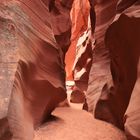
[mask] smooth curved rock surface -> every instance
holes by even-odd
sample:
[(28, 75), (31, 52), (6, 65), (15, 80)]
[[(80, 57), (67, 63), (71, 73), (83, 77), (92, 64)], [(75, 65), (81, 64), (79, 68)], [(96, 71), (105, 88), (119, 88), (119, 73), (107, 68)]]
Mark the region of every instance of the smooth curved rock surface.
[(74, 86), (74, 88), (72, 90), (70, 97), (70, 102), (73, 103), (84, 103), (85, 99), (85, 94), (81, 89), (76, 86)]
[(116, 7), (118, 13), (120, 13), (127, 9), (128, 8), (136, 2), (138, 0), (130, 0), (132, 1), (126, 0), (119, 0), (118, 3), (117, 9)]
[[(6, 45), (5, 41), (8, 41), (17, 49), (18, 49), (18, 56), (16, 59), (16, 63), (17, 69), (15, 75), (14, 81), (13, 88), (10, 89), (11, 95), (8, 111), (8, 118), (10, 129), (13, 134), (13, 140), (32, 140), (33, 136), (33, 130), (35, 126), (35, 128), (46, 120), (50, 114), (52, 110), (56, 107), (58, 103), (62, 101), (66, 98), (65, 79), (64, 60), (65, 54), (69, 46), (70, 42), (71, 28), (70, 11), (72, 4), (72, 0), (68, 1), (64, 0), (60, 1), (53, 1), (53, 3), (50, 1), (40, 1), (36, 0), (32, 1), (28, 0), (8, 0), (2, 2), (0, 6), (0, 19), (2, 23), (1, 33), (3, 34), (4, 40), (2, 37), (2, 45)], [(6, 40), (6, 37), (11, 39)], [(5, 33), (9, 33), (8, 35)]]
[[(69, 63), (66, 69), (68, 73), (67, 78), (73, 79), (71, 70), (75, 55), (76, 57), (73, 68), (74, 72), (74, 80), (76, 84), (75, 88), (76, 94), (72, 96), (72, 100), (78, 102), (84, 99), (84, 93), (87, 89), (84, 107), (97, 118), (111, 123), (124, 130), (127, 136), (128, 140), (140, 140), (140, 109), (139, 104), (140, 100), (139, 96), (140, 88), (139, 89), (140, 81), (140, 27), (140, 0), (119, 0), (118, 5), (116, 0), (88, 0), (75, 0), (72, 7), (73, 0), (0, 0), (0, 140), (9, 140), (13, 133), (13, 140), (32, 140), (34, 136), (34, 129), (43, 124), (57, 105), (65, 106), (66, 101), (61, 104), (58, 103), (66, 99), (64, 60), (69, 45), (70, 49), (66, 57), (66, 63)], [(83, 111), (79, 111), (68, 108), (56, 109), (54, 113), (58, 118), (40, 128), (36, 134), (36, 140), (72, 139), (98, 139), (123, 140), (124, 136), (119, 130), (104, 122), (95, 120), (89, 113)], [(79, 98), (77, 91), (80, 89), (82, 91), (81, 98)], [(91, 27), (88, 26), (88, 17), (90, 14), (90, 23)], [(3, 118), (7, 113), (7, 107), (8, 109), (8, 118)], [(11, 93), (10, 103), (8, 108), (9, 98)], [(74, 53), (77, 45), (77, 54)], [(70, 17), (70, 10), (71, 13), (72, 23)], [(71, 26), (72, 28), (72, 37), (71, 34)], [(72, 43), (70, 47), (70, 40)], [(9, 131), (9, 126), (11, 131)]]
[[(77, 45), (76, 51), (76, 55), (73, 67), (73, 77), (75, 84), (73, 91), (71, 95), (73, 99), (78, 101), (78, 97), (80, 100), (86, 92), (88, 87), (89, 74), (92, 62), (92, 55), (93, 51), (92, 51), (94, 47), (94, 39), (92, 39), (91, 29), (91, 25), (88, 25), (89, 26), (87, 30), (88, 31), (83, 32), (83, 33), (79, 39)], [(78, 96), (78, 92), (79, 90), (79, 98)], [(86, 100), (81, 101), (83, 102)], [(75, 94), (77, 95), (72, 95)], [(90, 22), (88, 23), (90, 24)], [(78, 90), (76, 90), (77, 88)]]
[[(140, 139), (140, 119), (139, 121), (140, 113), (140, 108), (138, 104), (139, 101), (140, 103), (139, 88), (139, 72), (140, 46), (139, 48), (140, 40), (139, 38), (140, 34), (140, 27), (139, 29), (140, 21), (140, 1), (138, 0), (138, 1), (134, 3), (117, 15), (114, 21), (108, 29), (107, 31), (106, 38), (106, 46), (109, 48), (111, 56), (111, 69), (113, 80), (114, 86), (112, 92), (110, 92), (107, 100), (108, 106), (112, 112), (115, 119), (121, 128), (124, 124), (124, 128), (129, 140), (136, 140)], [(120, 6), (122, 5), (117, 5)]]
[(87, 30), (88, 23), (89, 7), (90, 9), (89, 5), (88, 0), (74, 0), (73, 5), (71, 11), (72, 28), (71, 39), (71, 44), (67, 53), (66, 56), (65, 63), (66, 61), (66, 66), (67, 80), (73, 80), (72, 68), (73, 68), (74, 63), (76, 55), (76, 48), (78, 40), (82, 33)]
[[(67, 80), (69, 79), (73, 79), (75, 82), (75, 86), (72, 92), (71, 97), (71, 102), (76, 102), (74, 103), (82, 102), (80, 103), (84, 102), (84, 95), (87, 88), (88, 82), (88, 77), (91, 64), (92, 52), (92, 48), (90, 36), (91, 32), (90, 25), (90, 20), (88, 23), (90, 9), (88, 0), (75, 0), (73, 4), (72, 11), (71, 9), (72, 28), (71, 44), (69, 49), (66, 55), (66, 66)], [(79, 96), (78, 94), (79, 92)]]
[(94, 25), (96, 26), (91, 28), (95, 28), (94, 34), (95, 42), (95, 46), (93, 50), (92, 63), (91, 69), (89, 75), (88, 87), (86, 95), (86, 98), (88, 106), (88, 111), (93, 112), (94, 115), (95, 113), (96, 103), (97, 103), (100, 97), (103, 87), (112, 80), (111, 76), (110, 67), (110, 58), (108, 50), (105, 46), (104, 39), (106, 30), (111, 23), (115, 15), (115, 9), (117, 1), (118, 0), (111, 1), (113, 0), (104, 1), (100, 1), (96, 0), (98, 1), (89, 1), (91, 2), (91, 6), (95, 9), (96, 17), (92, 16), (95, 18), (91, 20), (97, 21), (96, 22), (96, 24), (92, 24), (92, 26)]
[(92, 56), (93, 50), (92, 52), (94, 45), (94, 41), (95, 40), (91, 39), (91, 30), (89, 27), (88, 30), (84, 32), (80, 38), (79, 39), (77, 44), (76, 55), (76, 56), (73, 67), (73, 76), (75, 83), (75, 85), (81, 89), (82, 91), (86, 91), (88, 86), (88, 84), (89, 74), (92, 62)]

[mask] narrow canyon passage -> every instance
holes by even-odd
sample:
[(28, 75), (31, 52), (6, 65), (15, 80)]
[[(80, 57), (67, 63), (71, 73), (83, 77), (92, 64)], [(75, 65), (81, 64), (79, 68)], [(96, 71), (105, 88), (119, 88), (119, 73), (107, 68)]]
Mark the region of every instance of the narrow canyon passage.
[(76, 139), (83, 140), (126, 140), (126, 136), (125, 135), (122, 131), (110, 124), (103, 121), (98, 120), (93, 118), (93, 116), (89, 113), (83, 110), (76, 109), (72, 107), (59, 107), (52, 113), (55, 117), (50, 120), (40, 127), (35, 133), (35, 139), (33, 140), (78, 140)]
[(40, 127), (35, 131), (35, 139), (33, 140), (78, 140), (76, 139), (83, 140), (127, 140), (125, 135), (123, 131), (122, 131), (116, 127), (108, 123), (99, 120), (94, 118), (92, 114), (84, 110), (82, 110), (83, 106), (83, 103), (73, 103), (70, 101), (71, 97), (72, 90), (68, 86), (67, 93), (68, 97), (67, 95), (68, 106), (62, 104), (58, 107), (52, 112), (52, 115), (48, 121), (46, 122)]
[(92, 140), (140, 140), (140, 83), (140, 0), (62, 0), (0, 0), (0, 140)]

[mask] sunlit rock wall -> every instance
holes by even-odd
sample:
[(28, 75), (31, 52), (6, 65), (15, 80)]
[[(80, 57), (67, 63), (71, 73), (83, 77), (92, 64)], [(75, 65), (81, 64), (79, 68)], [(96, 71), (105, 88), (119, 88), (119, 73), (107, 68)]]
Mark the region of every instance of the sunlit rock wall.
[(94, 47), (94, 40), (93, 43), (90, 37), (91, 35), (91, 31), (90, 29), (86, 31), (85, 31), (81, 37), (79, 38), (77, 46), (76, 57), (73, 68), (73, 75), (75, 83), (81, 90), (86, 91), (87, 89), (88, 83), (88, 79), (89, 71), (91, 66), (92, 60), (92, 44)]
[(73, 66), (76, 54), (76, 48), (78, 40), (82, 33), (87, 30), (88, 21), (89, 9), (89, 5), (88, 0), (74, 0), (73, 5), (71, 11), (72, 28), (71, 37), (71, 44), (68, 51), (66, 55), (66, 59), (65, 60), (66, 66), (67, 80), (73, 80), (72, 71)]
[(91, 29), (91, 25), (90, 18), (89, 19), (89, 24), (87, 30), (81, 34), (77, 43), (76, 51), (76, 55), (73, 67), (73, 77), (75, 84), (75, 88), (74, 86), (72, 94), (74, 99), (74, 94), (77, 94), (77, 98), (78, 96), (78, 91), (79, 93), (79, 98), (82, 97), (83, 97), (83, 100), (80, 101), (84, 102), (85, 98), (82, 96), (80, 95), (84, 95), (84, 97), (87, 90), (89, 77), (89, 74), (92, 62), (92, 56), (95, 40), (93, 38)]

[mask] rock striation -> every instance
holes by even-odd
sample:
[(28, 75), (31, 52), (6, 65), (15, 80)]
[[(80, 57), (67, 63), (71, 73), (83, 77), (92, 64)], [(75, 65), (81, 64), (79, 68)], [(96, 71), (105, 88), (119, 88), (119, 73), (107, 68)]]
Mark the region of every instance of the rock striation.
[(111, 71), (113, 79), (113, 88), (111, 92), (109, 93), (107, 101), (110, 109), (115, 119), (119, 125), (120, 127), (124, 127), (124, 128), (129, 140), (136, 140), (140, 139), (140, 120), (138, 119), (140, 116), (140, 109), (138, 103), (140, 100), (140, 98), (138, 94), (139, 92), (139, 70), (140, 48), (139, 46), (140, 42), (139, 38), (140, 34), (140, 30), (139, 28), (140, 22), (140, 2), (139, 0), (135, 1), (131, 1), (123, 0), (118, 2), (117, 11), (118, 12), (113, 22), (108, 29), (106, 35), (105, 39), (106, 45), (109, 48), (111, 57)]
[(96, 18), (93, 16), (91, 17), (93, 22), (96, 22), (96, 25), (95, 23), (91, 25), (93, 29), (94, 27), (95, 29), (94, 34), (95, 42), (95, 46), (93, 49), (92, 60), (92, 64), (89, 75), (88, 87), (86, 95), (86, 98), (88, 106), (88, 111), (93, 112), (95, 112), (96, 104), (100, 97), (103, 87), (112, 80), (111, 76), (110, 67), (110, 58), (108, 50), (105, 46), (104, 38), (106, 31), (108, 27), (111, 23), (115, 15), (115, 9), (117, 1), (118, 0), (111, 1), (113, 0), (110, 0), (106, 1), (94, 1), (96, 3), (93, 3), (93, 1), (90, 1), (91, 3), (91, 7), (95, 9), (96, 17)]
[[(87, 91), (89, 75), (90, 70), (92, 62), (92, 52), (94, 45), (94, 39), (92, 39), (91, 26), (90, 28), (91, 23), (88, 28), (87, 31), (83, 32), (83, 33), (79, 39), (77, 44), (76, 55), (76, 56), (73, 67), (73, 77), (75, 84), (75, 86), (71, 95), (72, 95), (74, 99), (74, 94), (77, 94), (77, 97), (79, 92), (79, 98), (85, 96), (86, 91)], [(85, 99), (83, 98), (84, 99), (80, 102), (84, 102)], [(76, 96), (75, 97), (76, 99)]]
[[(72, 95), (71, 98), (72, 99), (71, 101), (84, 102), (85, 100), (85, 98), (84, 97), (87, 90), (89, 77), (89, 74), (92, 62), (92, 49), (93, 51), (95, 41), (93, 37), (93, 32), (94, 26), (91, 24), (95, 23), (94, 19), (91, 19), (95, 17), (94, 8), (93, 10), (90, 6), (88, 10), (89, 10), (87, 17), (89, 18), (87, 20), (86, 18), (87, 29), (85, 31), (81, 32), (80, 36), (76, 36), (79, 37), (77, 41), (76, 48), (76, 54), (72, 70), (73, 77), (75, 84), (75, 86), (71, 95)], [(88, 1), (86, 2), (90, 4), (90, 2)], [(81, 8), (83, 8), (82, 6)], [(85, 15), (86, 17), (86, 14)], [(79, 17), (78, 18), (79, 20)]]
[(13, 135), (13, 140), (33, 140), (33, 130), (46, 120), (52, 111), (57, 105), (59, 102), (63, 101), (66, 97), (65, 81), (65, 77), (64, 62), (65, 54), (70, 44), (71, 27), (70, 12), (73, 0), (66, 1), (66, 0), (55, 1), (55, 0), (40, 1), (36, 0), (33, 1), (29, 0), (8, 0), (1, 2), (0, 8), (1, 34), (4, 36), (1, 40), (2, 45), (6, 46), (5, 42), (9, 41), (18, 51), (16, 59), (16, 65), (17, 69), (15, 75), (13, 83), (13, 87), (10, 88), (11, 95), (10, 100), (8, 111), (8, 120), (11, 131)]
[[(67, 80), (74, 80), (75, 85), (72, 89), (71, 102), (79, 103), (84, 102), (83, 108), (92, 113), (95, 118), (111, 123), (124, 131), (129, 140), (140, 140), (140, 108), (139, 104), (140, 100), (140, 46), (140, 0), (87, 0), (1, 0), (0, 3), (0, 140), (33, 140), (34, 136), (34, 130), (42, 124), (49, 118), (53, 110), (58, 106), (65, 106), (66, 102), (66, 92), (65, 81), (66, 83), (65, 63), (66, 61)], [(74, 139), (78, 137), (82, 139), (119, 139), (123, 135), (114, 129), (111, 124), (107, 124), (104, 122), (95, 120), (89, 112), (75, 110), (68, 108), (59, 108), (53, 113), (59, 118), (51, 123), (47, 122), (47, 126), (40, 128), (36, 135), (35, 139), (41, 139), (45, 137), (52, 139), (61, 139), (66, 135), (65, 139)], [(98, 133), (92, 134), (92, 133), (96, 128)], [(82, 136), (83, 128), (87, 128)], [(114, 134), (110, 136), (108, 131)], [(81, 125), (81, 121), (86, 122)], [(54, 138), (54, 134), (58, 136)]]
[(140, 22), (139, 18), (140, 14), (140, 0), (135, 1), (121, 0), (117, 3), (114, 1), (109, 1), (105, 2), (101, 1), (98, 4), (98, 0), (94, 6), (96, 14), (95, 39), (96, 41), (95, 48), (93, 51), (93, 59), (91, 68), (89, 76), (89, 83), (87, 92), (86, 96), (88, 107), (88, 111), (93, 112), (94, 116), (99, 119), (112, 123), (118, 127), (124, 130), (129, 140), (136, 140), (140, 139), (140, 128), (139, 113), (140, 109), (138, 103), (140, 99), (138, 94), (140, 89), (138, 88), (139, 82), (139, 66), (140, 48), (138, 47), (140, 43), (139, 40), (140, 33), (139, 26)]
[(71, 43), (68, 51), (66, 55), (65, 62), (66, 62), (66, 66), (67, 80), (73, 80), (73, 77), (72, 70), (76, 55), (76, 49), (77, 43), (79, 39), (79, 38), (83, 32), (87, 30), (88, 23), (87, 20), (88, 22), (89, 9), (89, 7), (90, 9), (88, 0), (74, 0), (71, 11), (72, 30), (71, 33)]
[[(140, 108), (138, 107), (139, 97), (138, 92), (139, 94), (139, 56), (140, 50), (138, 46), (140, 44), (139, 40), (140, 32), (138, 27), (140, 23), (139, 22), (139, 18), (140, 14), (139, 10), (140, 8), (140, 4), (139, 0), (131, 0), (133, 1), (126, 0), (114, 1), (108, 0), (110, 1), (90, 1), (91, 9), (95, 9), (96, 17), (95, 17), (90, 14), (91, 22), (92, 29), (95, 29), (94, 32), (95, 45), (92, 51), (92, 64), (89, 75), (88, 88), (86, 94), (86, 102), (88, 107), (88, 111), (94, 114), (96, 118), (109, 122), (124, 130), (130, 140), (140, 139), (140, 133), (139, 112)], [(85, 69), (84, 60), (84, 52), (88, 57), (90, 56), (87, 51), (83, 49), (87, 45), (83, 45), (78, 51), (80, 52), (76, 54), (74, 69), (75, 81), (77, 80), (78, 86), (81, 90), (84, 86), (80, 82), (84, 79), (82, 74), (83, 74)]]

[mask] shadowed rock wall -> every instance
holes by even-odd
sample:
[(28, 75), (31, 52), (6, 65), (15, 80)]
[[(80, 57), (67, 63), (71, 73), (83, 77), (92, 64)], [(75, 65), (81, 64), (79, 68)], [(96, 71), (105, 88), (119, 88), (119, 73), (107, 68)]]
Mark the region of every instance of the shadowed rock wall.
[(124, 127), (125, 131), (128, 136), (128, 139), (133, 140), (135, 140), (140, 139), (140, 122), (139, 118), (140, 114), (140, 109), (138, 105), (138, 103), (140, 100), (139, 94), (138, 96), (139, 90), (138, 86), (139, 84), (139, 68), (140, 48), (139, 46), (140, 42), (140, 38), (139, 40), (140, 32), (140, 27), (139, 29), (140, 21), (140, 1), (134, 1), (130, 3), (130, 1), (125, 1), (121, 0), (117, 7), (117, 9), (118, 13), (115, 18), (115, 19), (108, 29), (106, 35), (106, 46), (109, 48), (111, 57), (111, 70), (114, 84), (113, 89), (109, 94), (108, 99), (107, 101), (110, 109), (111, 110), (114, 117), (120, 127), (124, 125)]
[[(139, 104), (140, 100), (139, 96), (140, 74), (140, 38), (140, 9), (140, 0), (119, 0), (118, 5), (116, 0), (94, 0), (89, 0), (89, 4), (87, 0), (75, 0), (72, 8), (72, 0), (44, 0), (40, 1), (36, 0), (2, 0), (0, 4), (0, 47), (1, 51), (0, 56), (0, 83), (2, 83), (0, 90), (0, 99), (6, 98), (0, 101), (0, 111), (4, 105), (6, 109), (9, 101), (7, 97), (11, 95), (8, 111), (8, 119), (14, 140), (29, 140), (33, 139), (33, 130), (46, 120), (57, 104), (66, 98), (64, 60), (69, 46), (71, 47), (67, 55), (66, 62), (70, 62), (67, 68), (68, 74), (68, 78), (72, 79), (72, 75), (71, 70), (76, 51), (76, 57), (73, 68), (73, 74), (76, 85), (81, 91), (86, 91), (86, 96), (87, 110), (93, 114), (97, 118), (112, 123), (125, 131), (129, 140), (140, 140), (140, 109)], [(5, 127), (0, 127), (2, 134), (10, 136), (8, 131), (3, 130), (9, 127), (7, 124), (7, 119), (1, 119), (0, 122)], [(6, 116), (7, 110), (3, 109), (0, 113), (0, 117)], [(90, 14), (90, 26), (88, 26), (88, 17)], [(71, 10), (72, 24), (71, 25), (70, 12)], [(0, 133), (0, 139), (4, 138)], [(70, 36), (72, 43), (70, 46)], [(72, 26), (72, 36), (71, 33), (71, 28)], [(5, 140), (10, 139), (5, 137)], [(90, 2), (90, 11), (89, 9)]]
[[(66, 97), (65, 81), (65, 77), (64, 62), (65, 54), (70, 44), (71, 28), (70, 12), (73, 0), (68, 1), (64, 0), (60, 1), (40, 1), (36, 0), (32, 1), (28, 0), (10, 0), (1, 2), (0, 9), (0, 20), (1, 24), (0, 29), (2, 38), (1, 39), (1, 48), (7, 47), (9, 49), (4, 49), (9, 52), (2, 53), (1, 60), (1, 66), (4, 71), (10, 71), (16, 77), (9, 79), (12, 80), (8, 82), (10, 86), (9, 90), (3, 90), (9, 93), (0, 92), (1, 96), (11, 95), (10, 100), (8, 111), (8, 120), (10, 125), (10, 129), (13, 135), (13, 140), (29, 140), (33, 139), (33, 129), (37, 127), (47, 119), (51, 112), (57, 105), (59, 102), (63, 101)], [(9, 70), (11, 65), (15, 69)], [(4, 68), (5, 64), (9, 69)], [(5, 78), (6, 74), (1, 78)], [(13, 47), (16, 50), (12, 50)], [(6, 87), (3, 85), (3, 89)]]
[[(140, 45), (139, 39), (140, 33), (139, 28), (140, 4), (139, 0), (133, 0), (131, 1), (127, 0), (123, 0), (117, 1), (100, 1), (90, 1), (90, 5), (93, 10), (95, 8), (96, 18), (90, 14), (92, 20), (91, 25), (93, 29), (95, 28), (94, 32), (95, 46), (92, 52), (92, 64), (89, 75), (88, 88), (86, 94), (86, 102), (88, 107), (88, 111), (94, 114), (96, 118), (112, 123), (125, 131), (127, 135), (130, 140), (140, 139), (140, 126), (139, 115), (140, 109), (138, 105), (139, 100), (139, 58), (140, 54), (139, 43)], [(75, 81), (77, 81), (77, 86), (81, 89), (85, 88), (82, 82), (85, 77), (83, 76), (85, 71), (86, 66), (84, 62), (85, 58), (85, 53), (89, 58), (90, 56), (87, 50), (91, 50), (89, 47), (86, 51), (86, 42), (82, 47), (79, 47), (77, 53), (75, 61), (74, 70)], [(86, 40), (84, 37), (82, 41)], [(88, 37), (91, 35), (87, 35)]]
[[(94, 17), (93, 21), (96, 21), (95, 27), (92, 28), (95, 28), (94, 34), (95, 40), (95, 47), (93, 50), (93, 59), (91, 68), (89, 76), (88, 89), (86, 95), (87, 102), (88, 106), (88, 111), (92, 112), (95, 111), (95, 107), (98, 100), (101, 94), (102, 89), (104, 86), (106, 84), (111, 81), (110, 64), (110, 59), (109, 55), (108, 50), (105, 46), (104, 39), (105, 33), (108, 27), (112, 21), (115, 15), (115, 11), (116, 1), (108, 0), (110, 1), (95, 1), (95, 3), (94, 4), (91, 0), (91, 5), (95, 10), (96, 16), (96, 20)], [(93, 23), (92, 27), (94, 25)]]

